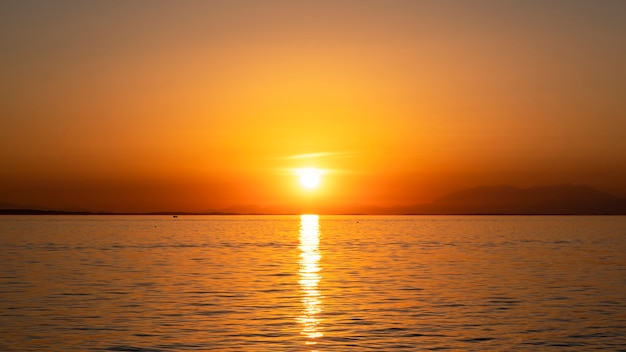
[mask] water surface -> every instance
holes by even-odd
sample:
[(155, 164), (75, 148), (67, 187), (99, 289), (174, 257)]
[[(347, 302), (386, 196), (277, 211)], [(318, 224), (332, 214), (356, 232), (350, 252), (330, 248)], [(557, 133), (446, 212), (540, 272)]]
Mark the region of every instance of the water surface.
[(175, 219), (167, 216), (1, 216), (0, 221), (0, 351), (406, 351), (431, 350), (502, 351), (574, 351), (589, 350), (626, 351), (626, 217), (492, 216), (433, 216), (183, 216)]

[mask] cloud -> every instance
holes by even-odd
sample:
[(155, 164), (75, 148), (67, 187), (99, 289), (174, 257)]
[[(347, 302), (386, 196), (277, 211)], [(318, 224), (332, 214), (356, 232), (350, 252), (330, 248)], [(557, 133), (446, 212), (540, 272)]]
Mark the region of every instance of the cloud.
[(299, 154), (286, 157), (288, 159), (306, 159), (327, 158), (347, 158), (352, 157), (357, 153), (351, 152), (320, 152), (316, 153)]

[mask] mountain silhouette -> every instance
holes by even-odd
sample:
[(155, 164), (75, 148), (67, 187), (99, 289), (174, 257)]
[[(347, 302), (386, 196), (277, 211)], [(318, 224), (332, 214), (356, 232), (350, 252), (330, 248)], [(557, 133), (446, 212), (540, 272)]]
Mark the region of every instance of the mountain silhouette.
[(607, 194), (586, 186), (578, 185), (554, 185), (526, 188), (519, 188), (511, 186), (499, 186), (479, 187), (463, 190), (446, 195), (431, 203), (406, 207), (402, 213), (419, 214), (528, 214), (601, 215), (626, 214), (626, 199)]
[[(587, 186), (563, 184), (565, 185), (540, 186), (528, 188), (521, 188), (510, 186), (491, 186), (471, 188), (451, 193), (440, 198), (431, 203), (409, 206), (387, 207), (369, 206), (337, 208), (326, 209), (322, 214), (389, 214), (457, 215), (626, 215), (626, 199), (604, 193)], [(75, 211), (45, 209), (38, 207), (28, 207), (12, 204), (0, 203), (0, 214), (105, 214), (148, 214), (152, 215), (173, 214), (204, 214), (208, 215), (241, 214), (297, 214), (303, 212), (297, 207), (287, 205), (264, 207), (256, 205), (248, 205), (232, 206), (219, 211), (189, 212), (180, 211), (135, 213)]]

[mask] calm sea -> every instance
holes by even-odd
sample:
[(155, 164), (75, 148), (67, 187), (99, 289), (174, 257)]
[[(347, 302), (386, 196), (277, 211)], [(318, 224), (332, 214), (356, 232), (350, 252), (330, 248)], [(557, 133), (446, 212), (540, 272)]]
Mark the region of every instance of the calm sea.
[(407, 351), (430, 350), (479, 351), (626, 351), (626, 217), (489, 216), (299, 216), (52, 216), (0, 216), (0, 351)]

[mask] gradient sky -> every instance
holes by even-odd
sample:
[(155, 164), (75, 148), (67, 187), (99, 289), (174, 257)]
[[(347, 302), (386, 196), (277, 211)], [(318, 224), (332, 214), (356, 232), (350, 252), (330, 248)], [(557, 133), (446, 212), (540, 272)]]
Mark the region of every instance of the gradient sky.
[[(626, 197), (626, 1), (586, 1), (564, 0), (534, 1), (252, 1), (5, 1), (0, 2), (0, 203), (43, 206), (48, 208), (129, 211), (177, 210), (194, 211), (213, 210), (235, 205), (289, 206), (304, 203), (317, 205), (318, 209), (347, 209), (356, 205), (406, 205), (429, 201), (451, 191), (473, 186), (507, 184), (521, 187), (564, 183), (583, 184)], [(314, 192), (299, 188), (293, 169), (310, 165), (325, 170), (322, 186)]]

